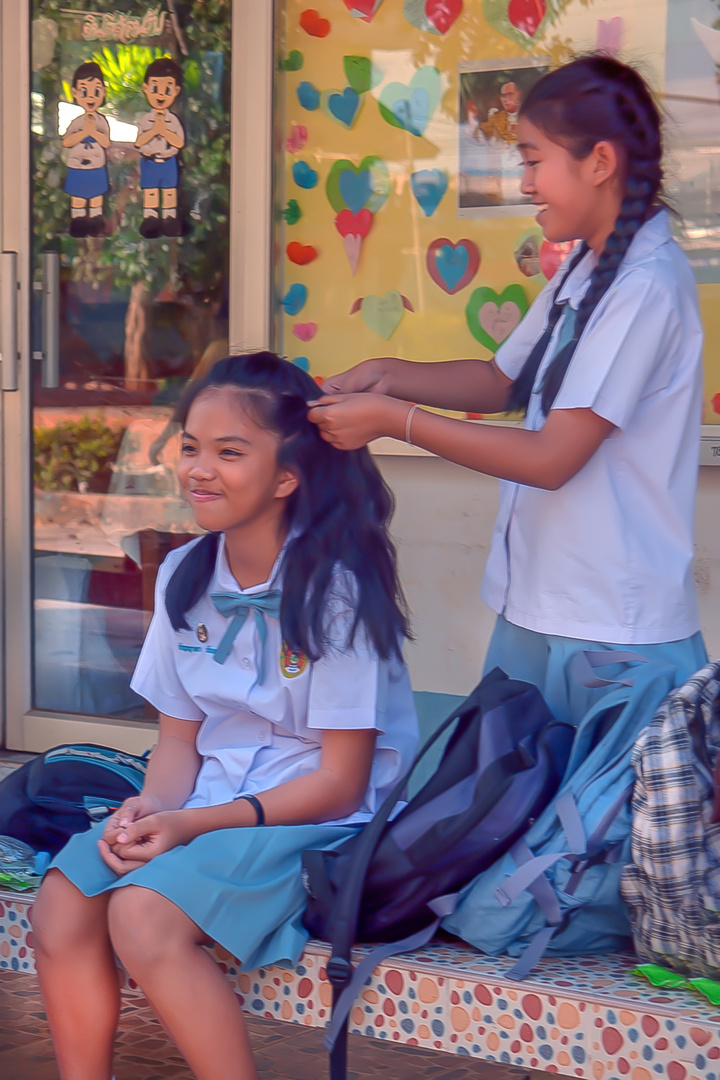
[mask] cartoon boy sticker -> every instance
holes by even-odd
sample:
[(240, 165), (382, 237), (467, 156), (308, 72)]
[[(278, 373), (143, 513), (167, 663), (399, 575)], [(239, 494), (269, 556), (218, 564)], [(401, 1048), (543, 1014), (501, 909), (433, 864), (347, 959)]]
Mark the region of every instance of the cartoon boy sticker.
[(71, 122), (62, 138), (62, 146), (69, 150), (67, 175), (64, 190), (71, 198), (70, 235), (77, 237), (101, 235), (106, 232), (106, 221), (103, 215), (103, 199), (109, 188), (106, 160), (106, 150), (110, 144), (110, 133), (107, 118), (98, 110), (105, 100), (104, 78), (99, 64), (91, 61), (81, 64), (74, 73), (71, 91), (76, 104), (83, 108), (83, 113)]
[(148, 66), (142, 88), (151, 110), (141, 118), (138, 124), (138, 135), (135, 145), (141, 155), (140, 168), (141, 187), (143, 191), (143, 220), (140, 230), (141, 236), (148, 238), (160, 236), (181, 236), (182, 224), (177, 215), (179, 174), (178, 154), (185, 144), (185, 134), (179, 119), (169, 110), (182, 90), (182, 73), (178, 64), (167, 56), (155, 60)]

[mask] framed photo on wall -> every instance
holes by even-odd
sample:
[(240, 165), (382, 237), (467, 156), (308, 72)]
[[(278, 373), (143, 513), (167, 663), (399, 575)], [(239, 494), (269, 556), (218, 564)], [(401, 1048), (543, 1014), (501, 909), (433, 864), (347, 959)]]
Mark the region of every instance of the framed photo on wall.
[(545, 57), (521, 57), (521, 58), (463, 63), (459, 65), (458, 150), (458, 217), (511, 216), (528, 215), (530, 200), (521, 194), (522, 160), (517, 147), (518, 114), (524, 97), (536, 81), (549, 70), (549, 59)]

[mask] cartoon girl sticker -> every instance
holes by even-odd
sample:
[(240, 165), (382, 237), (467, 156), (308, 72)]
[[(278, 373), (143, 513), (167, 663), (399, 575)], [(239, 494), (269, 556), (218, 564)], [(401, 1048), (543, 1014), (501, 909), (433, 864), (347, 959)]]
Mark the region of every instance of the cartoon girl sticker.
[(106, 151), (110, 144), (109, 124), (105, 116), (98, 111), (105, 99), (105, 83), (100, 65), (91, 61), (80, 65), (75, 72), (72, 82), (72, 97), (84, 112), (71, 122), (62, 138), (62, 145), (70, 151), (67, 159), (68, 167), (64, 190), (70, 197), (71, 202), (69, 235), (76, 237), (103, 235), (107, 230), (107, 223), (103, 213), (103, 202), (109, 186), (106, 158)]

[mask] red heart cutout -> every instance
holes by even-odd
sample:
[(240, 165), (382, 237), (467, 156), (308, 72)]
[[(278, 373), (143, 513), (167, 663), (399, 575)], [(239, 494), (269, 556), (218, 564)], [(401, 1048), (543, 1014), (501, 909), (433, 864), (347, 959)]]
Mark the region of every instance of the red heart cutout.
[(461, 13), (463, 5), (462, 0), (426, 0), (425, 11), (426, 16), (438, 32), (443, 35), (448, 31)]
[[(426, 254), (426, 266), (432, 281), (451, 296), (466, 286), (476, 274), (480, 264), (480, 253), (476, 244), (468, 239), (461, 239), (454, 243), (445, 237), (441, 237), (431, 242), (428, 247)], [(464, 272), (458, 280), (451, 279), (451, 284), (444, 278), (438, 267), (437, 260), (438, 252), (444, 247), (449, 247), (455, 251), (464, 248), (468, 256), (466, 267)]]
[(546, 14), (546, 5), (545, 0), (510, 0), (508, 7), (508, 18), (512, 25), (531, 37), (535, 35)]
[(355, 213), (348, 209), (344, 209), (338, 213), (335, 219), (335, 226), (337, 230), (342, 237), (349, 235), (355, 235), (365, 238), (368, 234), (372, 226), (373, 220), (373, 214), (369, 209), (363, 208), (359, 212)]
[(311, 36), (322, 38), (326, 37), (330, 33), (331, 26), (330, 22), (320, 16), (317, 10), (313, 9), (308, 9), (302, 12), (299, 22), (301, 27)]
[(376, 0), (344, 0), (345, 5), (351, 13), (355, 15), (364, 21), (369, 22), (371, 21), (379, 4)]
[(541, 271), (548, 281), (551, 279), (573, 249), (575, 243), (571, 242), (556, 243), (548, 241), (544, 241), (541, 246), (539, 254), (539, 261)]
[(297, 241), (293, 241), (287, 246), (286, 251), (288, 258), (294, 263), (298, 265), (306, 265), (313, 261), (317, 256), (317, 250), (311, 245), (303, 245)]

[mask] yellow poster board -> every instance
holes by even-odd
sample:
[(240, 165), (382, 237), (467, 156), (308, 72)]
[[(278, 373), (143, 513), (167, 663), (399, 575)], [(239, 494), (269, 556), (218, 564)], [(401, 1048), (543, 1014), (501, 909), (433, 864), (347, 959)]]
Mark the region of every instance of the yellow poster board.
[[(276, 229), (278, 340), (280, 350), (321, 378), (371, 356), (392, 355), (421, 361), (476, 356), (489, 358), (552, 273), (560, 254), (545, 243), (519, 191), (519, 168), (513, 126), (523, 91), (545, 70), (598, 45), (638, 64), (658, 94), (665, 92), (667, 5), (661, 0), (460, 0), (317, 0), (318, 8), (287, 0), (283, 8), (276, 117), (280, 170)], [(709, 342), (720, 342), (720, 285), (711, 280), (700, 285)], [(711, 397), (720, 390), (720, 360), (708, 364), (705, 421), (720, 420)]]

